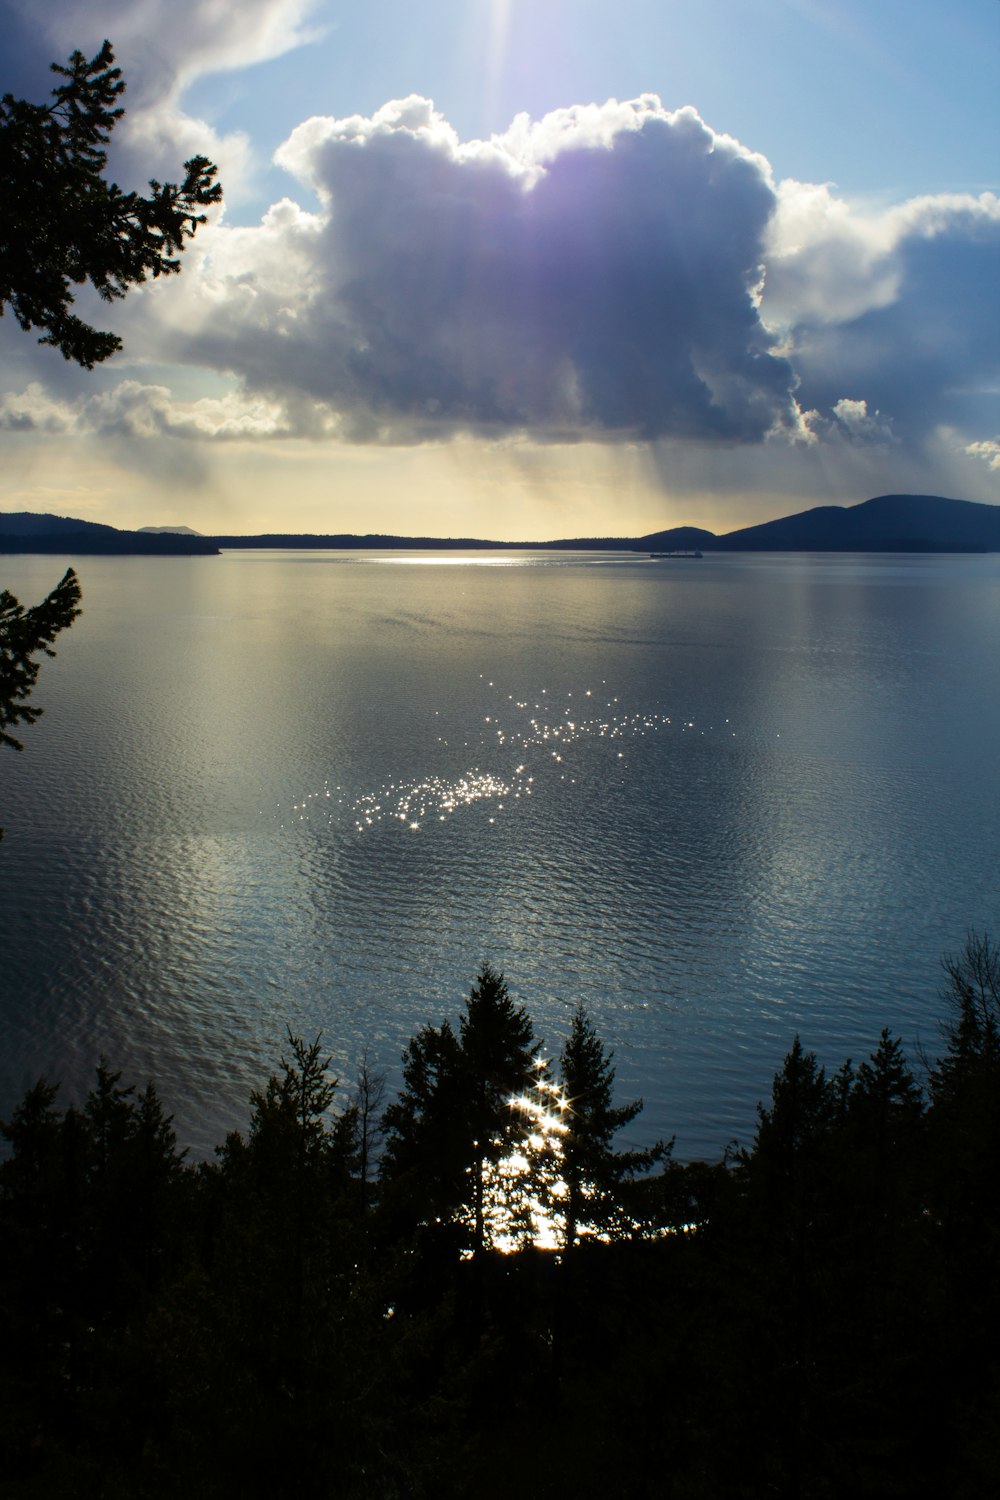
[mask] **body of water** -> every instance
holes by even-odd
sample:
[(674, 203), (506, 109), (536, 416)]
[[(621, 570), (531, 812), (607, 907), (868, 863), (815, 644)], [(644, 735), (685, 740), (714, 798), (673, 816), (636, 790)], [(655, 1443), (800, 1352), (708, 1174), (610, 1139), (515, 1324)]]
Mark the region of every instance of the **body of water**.
[[(500, 966), (553, 1054), (581, 1000), (615, 1051), (620, 1098), (646, 1098), (632, 1139), (676, 1134), (678, 1156), (719, 1155), (730, 1138), (750, 1139), (756, 1106), (796, 1032), (831, 1065), (867, 1054), (884, 1025), (932, 1051), (938, 1046), (940, 954), (997, 919), (1000, 833), (1000, 558), (759, 555), (664, 561), (615, 554), (239, 553), (194, 559), (78, 559), (85, 611), (43, 667), (35, 696), (46, 716), (23, 734), (25, 753), (0, 752), (1, 1115), (41, 1073), (63, 1080), (65, 1100), (82, 1096), (100, 1053), (141, 1083), (153, 1076), (185, 1142), (202, 1154), (247, 1118), (247, 1095), (275, 1065), (287, 1026), (311, 1039), (319, 1030), (344, 1081), (352, 1079), (362, 1049), (397, 1082), (401, 1049), (419, 1025), (455, 1015), (482, 959)], [(6, 557), (0, 581), (27, 603), (41, 599), (73, 558)]]

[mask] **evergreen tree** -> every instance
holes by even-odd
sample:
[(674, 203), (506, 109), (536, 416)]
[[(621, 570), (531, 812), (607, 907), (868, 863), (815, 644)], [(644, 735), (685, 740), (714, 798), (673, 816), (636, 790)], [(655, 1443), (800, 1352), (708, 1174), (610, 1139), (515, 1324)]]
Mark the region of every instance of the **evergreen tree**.
[(33, 658), (39, 655), (54, 657), (52, 643), (60, 632), (70, 626), (80, 613), (80, 589), (76, 575), (70, 567), (60, 582), (40, 604), (26, 609), (8, 590), (0, 591), (0, 744), (21, 751), (24, 745), (9, 731), (20, 724), (30, 725), (36, 722), (44, 710), (27, 702), (36, 683), (41, 664)]
[[(782, 1477), (774, 1492), (800, 1496), (810, 1451), (820, 1441), (814, 1425), (824, 1381), (819, 1367), (829, 1339), (820, 1319), (832, 1236), (838, 1226), (839, 1202), (830, 1185), (839, 1168), (839, 1131), (852, 1077), (846, 1065), (834, 1081), (796, 1036), (780, 1071), (774, 1076), (770, 1106), (758, 1105), (758, 1126), (752, 1151), (743, 1158), (744, 1220), (736, 1251), (748, 1297), (739, 1312), (746, 1317), (748, 1330), (767, 1328), (767, 1343), (760, 1356), (766, 1405), (758, 1407), (758, 1422), (769, 1431), (770, 1459)], [(740, 1358), (748, 1358), (746, 1344)]]
[(316, 1409), (342, 1355), (333, 1332), (357, 1270), (353, 1233), (352, 1130), (333, 1109), (338, 1085), (318, 1036), (311, 1043), (289, 1031), (278, 1071), (250, 1095), (251, 1111), (248, 1133), (231, 1132), (218, 1152), (218, 1165), (203, 1169), (202, 1187), (207, 1233), (202, 1320), (212, 1328), (212, 1346), (190, 1353), (203, 1383), (212, 1390), (226, 1428), (225, 1460), (251, 1489), (264, 1472), (275, 1489), (281, 1452), (306, 1429), (311, 1437), (298, 1440), (303, 1474), (313, 1475)]
[(34, 1204), (41, 1205), (45, 1198), (53, 1160), (58, 1148), (61, 1116), (54, 1106), (59, 1087), (42, 1078), (29, 1089), (24, 1099), (15, 1109), (9, 1121), (0, 1121), (0, 1134), (10, 1148), (9, 1155), (0, 1162), (0, 1198), (7, 1202), (16, 1200), (25, 1205)]
[(516, 1102), (534, 1085), (537, 1049), (528, 1012), (511, 1000), (503, 975), (486, 963), (477, 975), (456, 1034), (447, 1020), (439, 1028), (423, 1027), (407, 1046), (403, 1059), (404, 1088), (385, 1113), (386, 1142), (380, 1171), (392, 1202), (415, 1225), (440, 1225), (455, 1229), (460, 1240), (478, 1254), (493, 1242), (495, 1226), (490, 1223), (490, 1184), (496, 1181), (496, 1169), (524, 1140), (525, 1126)]
[(271, 1075), (263, 1089), (251, 1092), (251, 1115), (248, 1139), (231, 1132), (219, 1154), (225, 1180), (243, 1206), (250, 1205), (262, 1240), (261, 1253), (283, 1266), (292, 1301), (294, 1323), (298, 1324), (313, 1273), (324, 1263), (335, 1222), (340, 1216), (357, 1167), (356, 1112), (352, 1107), (338, 1115), (332, 1110), (339, 1081), (329, 1075), (330, 1058), (322, 1055), (320, 1037), (309, 1044), (288, 1030), (290, 1058), (281, 1057), (281, 1075)]
[(1000, 1073), (1000, 951), (987, 934), (970, 933), (959, 955), (945, 957), (943, 964), (947, 978), (944, 997), (951, 1013), (943, 1028), (947, 1052), (929, 1072), (933, 1105), (946, 1112), (991, 1091)]
[[(102, 1057), (97, 1068), (97, 1080), (86, 1101), (75, 1132), (83, 1152), (83, 1199), (88, 1232), (80, 1244), (84, 1252), (83, 1277), (94, 1300), (94, 1317), (126, 1321), (136, 1301), (156, 1286), (177, 1255), (185, 1152), (178, 1150), (171, 1117), (165, 1115), (153, 1082), (137, 1093), (134, 1085), (122, 1086), (120, 1072), (113, 1072)], [(75, 1126), (71, 1112), (67, 1122), (72, 1132)]]
[(921, 1217), (923, 1184), (926, 1166), (924, 1148), (925, 1105), (922, 1092), (908, 1065), (901, 1041), (884, 1028), (876, 1050), (857, 1069), (848, 1103), (845, 1137), (844, 1188), (844, 1214), (867, 1243), (868, 1256), (879, 1254), (890, 1260), (896, 1254), (897, 1240), (907, 1223), (911, 1225)]
[(465, 1196), (466, 1137), (462, 1124), (462, 1081), (460, 1045), (451, 1024), (445, 1019), (440, 1027), (422, 1026), (406, 1046), (403, 1055), (403, 1088), (383, 1113), (385, 1140), (379, 1171), (387, 1212), (397, 1228), (451, 1225), (453, 1215)]
[(947, 1317), (958, 1386), (968, 1391), (968, 1400), (978, 1399), (982, 1386), (989, 1381), (1000, 1331), (1000, 1202), (997, 1164), (1000, 1159), (1000, 951), (987, 934), (970, 933), (959, 955), (945, 958), (946, 1000), (952, 1013), (943, 1028), (947, 1050), (929, 1071), (930, 1106), (927, 1118), (929, 1208), (943, 1260), (943, 1281), (948, 1293)]
[(319, 1036), (310, 1045), (288, 1030), (292, 1061), (281, 1058), (281, 1076), (271, 1075), (263, 1091), (251, 1092), (250, 1146), (264, 1166), (276, 1161), (279, 1176), (284, 1176), (290, 1171), (298, 1172), (320, 1161), (329, 1149), (329, 1117), (339, 1081), (329, 1076), (330, 1057), (322, 1057)]
[(491, 1240), (487, 1224), (487, 1184), (496, 1166), (524, 1141), (524, 1130), (514, 1102), (536, 1082), (538, 1045), (534, 1043), (532, 1024), (524, 1007), (514, 1004), (502, 975), (487, 964), (482, 967), (468, 999), (459, 1032), (466, 1109), (464, 1124), (471, 1149), (467, 1172), (471, 1179), (474, 1249), (479, 1253)]
[(215, 166), (199, 155), (186, 162), (182, 184), (150, 182), (150, 196), (124, 191), (104, 177), (110, 133), (124, 112), (118, 101), (126, 87), (107, 40), (92, 60), (75, 51), (66, 68), (54, 63), (51, 70), (60, 78), (48, 105), (35, 105), (6, 93), (0, 102), (0, 179), (5, 219), (0, 237), (0, 316), (8, 303), (22, 329), (44, 329), (40, 343), (56, 346), (65, 357), (89, 369), (121, 348), (121, 339), (92, 327), (71, 312), (75, 286), (90, 282), (104, 302), (123, 298), (131, 285), (180, 270), (179, 253), (206, 217), (201, 210), (221, 199)]
[[(0, 1163), (0, 1277), (10, 1283), (3, 1288), (8, 1306), (20, 1299), (22, 1312), (56, 1307), (64, 1297), (66, 1281), (65, 1235), (73, 1192), (66, 1181), (63, 1118), (54, 1106), (58, 1088), (43, 1079), (30, 1088), (7, 1122), (0, 1122), (0, 1134), (10, 1151)], [(19, 1288), (15, 1298), (12, 1287)]]
[(615, 1152), (612, 1144), (615, 1134), (635, 1119), (644, 1107), (641, 1099), (620, 1107), (613, 1104), (614, 1077), (613, 1054), (606, 1050), (583, 1006), (574, 1013), (570, 1034), (561, 1054), (559, 1068), (563, 1096), (560, 1103), (566, 1131), (560, 1137), (560, 1171), (566, 1189), (562, 1204), (565, 1224), (564, 1245), (571, 1250), (582, 1234), (596, 1234), (604, 1238), (631, 1234), (637, 1227), (635, 1202), (629, 1202), (627, 1187), (639, 1173), (645, 1173), (670, 1150), (661, 1143), (646, 1151)]
[(151, 1085), (137, 1096), (101, 1059), (96, 1084), (81, 1111), (71, 1107), (61, 1117), (54, 1108), (55, 1090), (45, 1082), (35, 1085), (3, 1131), (12, 1150), (0, 1173), (0, 1279), (6, 1375), (16, 1370), (22, 1394), (8, 1406), (11, 1418), (0, 1444), (14, 1465), (29, 1470), (44, 1460), (53, 1466), (36, 1493), (90, 1493), (85, 1473), (91, 1450), (105, 1463), (111, 1431), (124, 1429), (117, 1450), (136, 1452), (156, 1412), (149, 1361), (140, 1354), (144, 1318), (178, 1266), (185, 1237), (186, 1177), (171, 1126)]
[(33, 1449), (38, 1446), (47, 1421), (59, 1422), (65, 1402), (69, 1363), (66, 1352), (71, 1333), (75, 1283), (75, 1247), (81, 1231), (73, 1210), (76, 1194), (66, 1178), (62, 1118), (54, 1106), (58, 1088), (42, 1080), (32, 1087), (0, 1130), (10, 1152), (0, 1163), (0, 1473), (12, 1477), (31, 1467)]
[(357, 1137), (357, 1167), (361, 1208), (364, 1213), (370, 1205), (371, 1181), (377, 1170), (378, 1157), (384, 1137), (382, 1118), (385, 1102), (386, 1074), (371, 1068), (368, 1047), (362, 1052), (353, 1099), (353, 1107), (356, 1113)]
[(943, 1027), (947, 1050), (928, 1073), (931, 1098), (929, 1125), (939, 1208), (960, 1238), (972, 1242), (987, 1234), (1000, 1241), (1000, 1210), (996, 1186), (996, 1163), (1000, 1154), (1000, 951), (986, 934), (970, 933), (960, 955), (943, 960), (948, 981), (945, 996), (952, 1014)]
[(840, 1113), (845, 1091), (844, 1087), (831, 1084), (814, 1053), (805, 1051), (797, 1035), (780, 1071), (774, 1077), (770, 1107), (758, 1104), (758, 1124), (753, 1150), (748, 1160), (753, 1175), (775, 1200), (797, 1201), (814, 1179), (814, 1169), (830, 1139), (830, 1132)]
[(884, 1028), (877, 1047), (869, 1059), (858, 1066), (849, 1098), (849, 1114), (881, 1152), (889, 1152), (896, 1148), (907, 1149), (910, 1143), (907, 1138), (922, 1115), (924, 1107), (922, 1092), (907, 1062), (901, 1041)]

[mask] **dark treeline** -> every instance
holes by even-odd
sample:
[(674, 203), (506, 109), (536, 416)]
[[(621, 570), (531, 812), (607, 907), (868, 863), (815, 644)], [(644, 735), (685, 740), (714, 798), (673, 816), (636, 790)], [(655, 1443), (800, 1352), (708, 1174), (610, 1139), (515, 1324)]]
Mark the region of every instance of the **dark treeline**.
[(483, 968), (457, 1022), (422, 1028), (406, 1048), (400, 1093), (386, 1102), (383, 1079), (365, 1064), (346, 1104), (318, 1044), (291, 1036), (277, 1072), (251, 1097), (248, 1130), (230, 1134), (210, 1162), (188, 1164), (154, 1087), (132, 1088), (103, 1062), (84, 1106), (60, 1109), (55, 1085), (39, 1081), (2, 1127), (8, 1150), (0, 1169), (0, 1491), (5, 1496), (218, 1496), (403, 1497), (630, 1494), (692, 1500), (749, 1497), (973, 1497), (995, 1493), (1000, 1435), (1000, 955), (976, 935), (946, 967), (948, 1004), (940, 1058), (919, 1058), (919, 1081), (898, 1040), (883, 1031), (870, 1057), (830, 1074), (796, 1040), (776, 1076), (751, 1146), (714, 1163), (678, 1164), (662, 1142), (643, 1152), (616, 1150), (615, 1137), (641, 1107), (614, 1103), (612, 1056), (580, 1010), (558, 1058), (548, 1061), (499, 973)]

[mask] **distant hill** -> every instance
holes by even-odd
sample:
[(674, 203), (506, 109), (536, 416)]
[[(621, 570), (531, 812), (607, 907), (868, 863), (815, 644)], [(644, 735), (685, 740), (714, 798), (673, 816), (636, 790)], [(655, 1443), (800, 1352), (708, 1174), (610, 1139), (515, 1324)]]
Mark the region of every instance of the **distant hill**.
[(470, 537), (448, 538), (386, 534), (357, 534), (266, 533), (253, 535), (218, 535), (208, 538), (224, 550), (267, 549), (336, 550), (519, 550), (634, 550), (641, 544), (633, 539), (618, 537), (598, 537), (535, 541), (501, 541)]
[(72, 518), (26, 512), (0, 514), (0, 553), (47, 553), (85, 555), (216, 555), (219, 549), (213, 542), (194, 533), (124, 531), (104, 524)]
[(262, 549), (331, 550), (379, 550), (392, 549), (409, 550), (500, 549), (513, 546), (563, 545), (567, 544), (506, 543), (474, 538), (452, 538), (412, 537), (383, 534), (363, 534), (264, 533), (253, 535), (220, 535), (207, 538), (224, 550)]
[(203, 534), (189, 527), (181, 525), (179, 526), (145, 526), (137, 529), (139, 535), (175, 535), (199, 537)]
[(498, 542), (474, 538), (445, 538), (339, 534), (264, 534), (256, 536), (218, 536), (211, 538), (220, 548), (230, 550), (247, 548), (356, 549), (521, 549), (639, 551), (808, 551), (909, 552), (1000, 551), (1000, 506), (923, 495), (892, 495), (877, 497), (850, 507), (826, 506), (721, 535), (693, 526), (670, 528), (636, 538), (608, 537), (570, 538), (553, 541)]
[(83, 534), (116, 534), (116, 528), (100, 523), (65, 517), (27, 512), (0, 513), (0, 536), (61, 536)]
[(693, 551), (718, 548), (719, 538), (710, 531), (691, 526), (682, 526), (650, 534), (641, 538), (630, 544), (633, 548), (651, 551)]
[(626, 545), (652, 551), (695, 550), (710, 551), (987, 552), (1000, 551), (1000, 506), (925, 495), (883, 495), (849, 507), (825, 506), (720, 535), (692, 527), (679, 527), (653, 533)]
[(1000, 552), (1000, 506), (927, 495), (884, 495), (849, 507), (824, 506), (721, 535), (689, 525), (667, 529), (636, 538), (588, 537), (546, 541), (500, 542), (477, 538), (442, 538), (371, 534), (270, 534), (203, 536), (189, 528), (148, 527), (131, 532), (88, 521), (29, 513), (0, 513), (0, 552), (55, 552), (165, 555), (213, 554), (222, 549), (438, 550), (479, 549), (597, 550), (631, 552), (701, 551), (908, 552)]
[(883, 495), (850, 507), (820, 507), (720, 536), (712, 545), (716, 550), (813, 551), (987, 552), (1000, 551), (1000, 506), (927, 495)]

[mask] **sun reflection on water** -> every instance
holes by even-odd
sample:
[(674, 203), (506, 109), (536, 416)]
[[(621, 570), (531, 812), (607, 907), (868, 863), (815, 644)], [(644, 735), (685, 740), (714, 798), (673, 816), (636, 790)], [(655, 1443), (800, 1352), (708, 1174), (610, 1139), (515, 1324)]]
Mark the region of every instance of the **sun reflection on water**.
[(488, 700), (473, 727), (437, 736), (442, 753), (468, 749), (478, 760), (459, 775), (431, 774), (420, 780), (390, 782), (351, 798), (341, 786), (324, 786), (304, 796), (283, 815), (291, 822), (310, 821), (325, 813), (327, 822), (349, 821), (358, 835), (382, 826), (417, 833), (447, 822), (454, 815), (481, 806), (491, 822), (536, 794), (542, 781), (553, 777), (567, 786), (577, 785), (575, 751), (583, 742), (612, 744), (616, 771), (623, 771), (627, 750), (616, 748), (645, 736), (671, 731), (684, 736), (737, 736), (728, 719), (720, 726), (701, 724), (693, 718), (676, 718), (664, 710), (628, 711), (604, 683), (560, 696), (545, 687), (525, 697), (502, 692), (493, 681), (479, 674)]
[(403, 566), (451, 566), (474, 567), (523, 567), (526, 560), (523, 555), (448, 553), (435, 553), (431, 552), (411, 555), (378, 557), (378, 565)]

